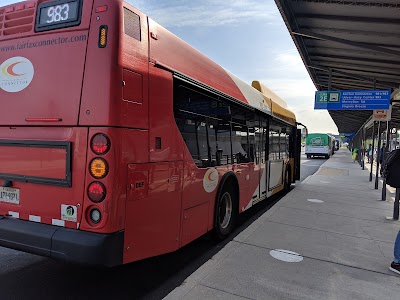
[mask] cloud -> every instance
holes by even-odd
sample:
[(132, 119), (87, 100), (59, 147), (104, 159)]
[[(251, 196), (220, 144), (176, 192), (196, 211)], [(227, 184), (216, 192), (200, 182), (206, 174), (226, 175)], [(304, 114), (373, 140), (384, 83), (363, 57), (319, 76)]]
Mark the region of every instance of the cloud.
[(145, 1), (141, 0), (129, 0), (130, 3), (148, 15), (157, 22), (168, 28), (179, 27), (192, 27), (196, 26), (209, 27), (219, 26), (227, 24), (237, 26), (243, 22), (250, 22), (261, 19), (267, 22), (280, 21), (280, 16), (273, 1), (239, 0), (224, 1), (220, 0), (190, 1), (187, 0), (163, 2), (154, 0)]
[(307, 127), (309, 133), (327, 133), (338, 134), (338, 130), (336, 125), (329, 114), (327, 110), (313, 110), (313, 105), (308, 107), (293, 107), (291, 108), (296, 115), (296, 119)]
[(266, 85), (278, 95), (287, 102), (288, 106), (296, 115), (297, 121), (306, 125), (310, 133), (315, 132), (338, 134), (338, 130), (336, 125), (326, 110), (314, 110), (314, 98), (316, 89), (304, 65), (300, 56), (297, 51), (298, 50), (294, 48), (281, 51), (273, 54), (274, 59), (268, 71), (268, 76), (261, 80)]
[(18, 2), (22, 2), (21, 1), (15, 0), (0, 0), (0, 7), (3, 6), (11, 4)]

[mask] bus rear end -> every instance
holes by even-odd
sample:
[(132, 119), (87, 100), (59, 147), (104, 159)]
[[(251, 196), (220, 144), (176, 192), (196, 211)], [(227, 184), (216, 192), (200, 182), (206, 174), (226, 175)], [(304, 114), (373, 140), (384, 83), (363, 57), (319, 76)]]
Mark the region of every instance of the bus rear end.
[[(108, 42), (105, 35), (109, 29), (105, 24), (118, 23), (117, 14), (104, 21), (98, 16), (105, 10), (113, 8), (114, 3), (106, 5), (110, 1), (76, 0), (46, 1), (38, 0), (0, 7), (0, 101), (2, 105), (0, 112), (0, 245), (40, 255), (86, 264), (116, 265), (122, 263), (123, 239), (123, 219), (109, 216), (118, 214), (117, 209), (109, 200), (115, 192), (110, 176), (104, 179), (108, 173), (116, 172), (117, 167), (111, 163), (116, 159), (113, 149), (120, 139), (117, 133), (103, 120), (80, 126), (80, 115), (91, 115), (90, 109), (82, 109), (85, 92), (85, 70), (88, 51), (94, 55)], [(97, 72), (100, 79), (118, 72), (116, 59), (109, 53), (115, 50), (116, 44), (107, 48), (106, 60), (99, 61)], [(107, 88), (111, 91), (113, 86), (109, 82)], [(103, 23), (92, 24), (95, 20)]]
[(325, 158), (329, 158), (331, 154), (331, 150), (329, 141), (329, 136), (326, 134), (314, 133), (310, 133), (312, 134), (308, 134), (306, 140), (305, 153), (308, 158), (311, 158), (311, 156), (324, 156)]

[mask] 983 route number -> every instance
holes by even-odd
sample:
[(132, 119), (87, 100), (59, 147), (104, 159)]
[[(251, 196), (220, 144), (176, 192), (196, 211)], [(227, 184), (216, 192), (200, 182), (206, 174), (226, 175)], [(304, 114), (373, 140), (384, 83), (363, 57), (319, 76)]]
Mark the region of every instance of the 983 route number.
[(69, 4), (62, 4), (64, 5), (60, 5), (49, 7), (47, 11), (47, 14), (50, 19), (49, 18), (46, 22), (50, 24), (50, 23), (63, 21), (68, 20), (69, 16), (69, 12), (70, 10)]

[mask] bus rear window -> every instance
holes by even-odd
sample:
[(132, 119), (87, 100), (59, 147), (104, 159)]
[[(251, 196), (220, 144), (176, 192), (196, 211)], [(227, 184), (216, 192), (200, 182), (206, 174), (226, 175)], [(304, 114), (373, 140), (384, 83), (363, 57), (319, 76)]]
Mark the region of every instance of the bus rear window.
[(39, 5), (37, 10), (35, 31), (38, 32), (51, 30), (58, 29), (75, 26), (79, 25), (81, 21), (81, 14), (82, 0), (60, 0), (58, 1), (44, 2)]

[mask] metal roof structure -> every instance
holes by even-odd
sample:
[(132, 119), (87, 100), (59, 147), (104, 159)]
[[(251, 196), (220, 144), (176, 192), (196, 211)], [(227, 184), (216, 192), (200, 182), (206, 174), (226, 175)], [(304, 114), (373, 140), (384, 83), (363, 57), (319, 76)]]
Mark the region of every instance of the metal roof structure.
[[(392, 91), (392, 101), (400, 100), (400, 0), (275, 0), (288, 29), (314, 84), (318, 90), (364, 90), (383, 89)], [(357, 132), (360, 128), (372, 115), (372, 111), (338, 111), (330, 110), (329, 112), (340, 132)], [(398, 107), (393, 107), (392, 120), (394, 124), (400, 125), (400, 112)]]

